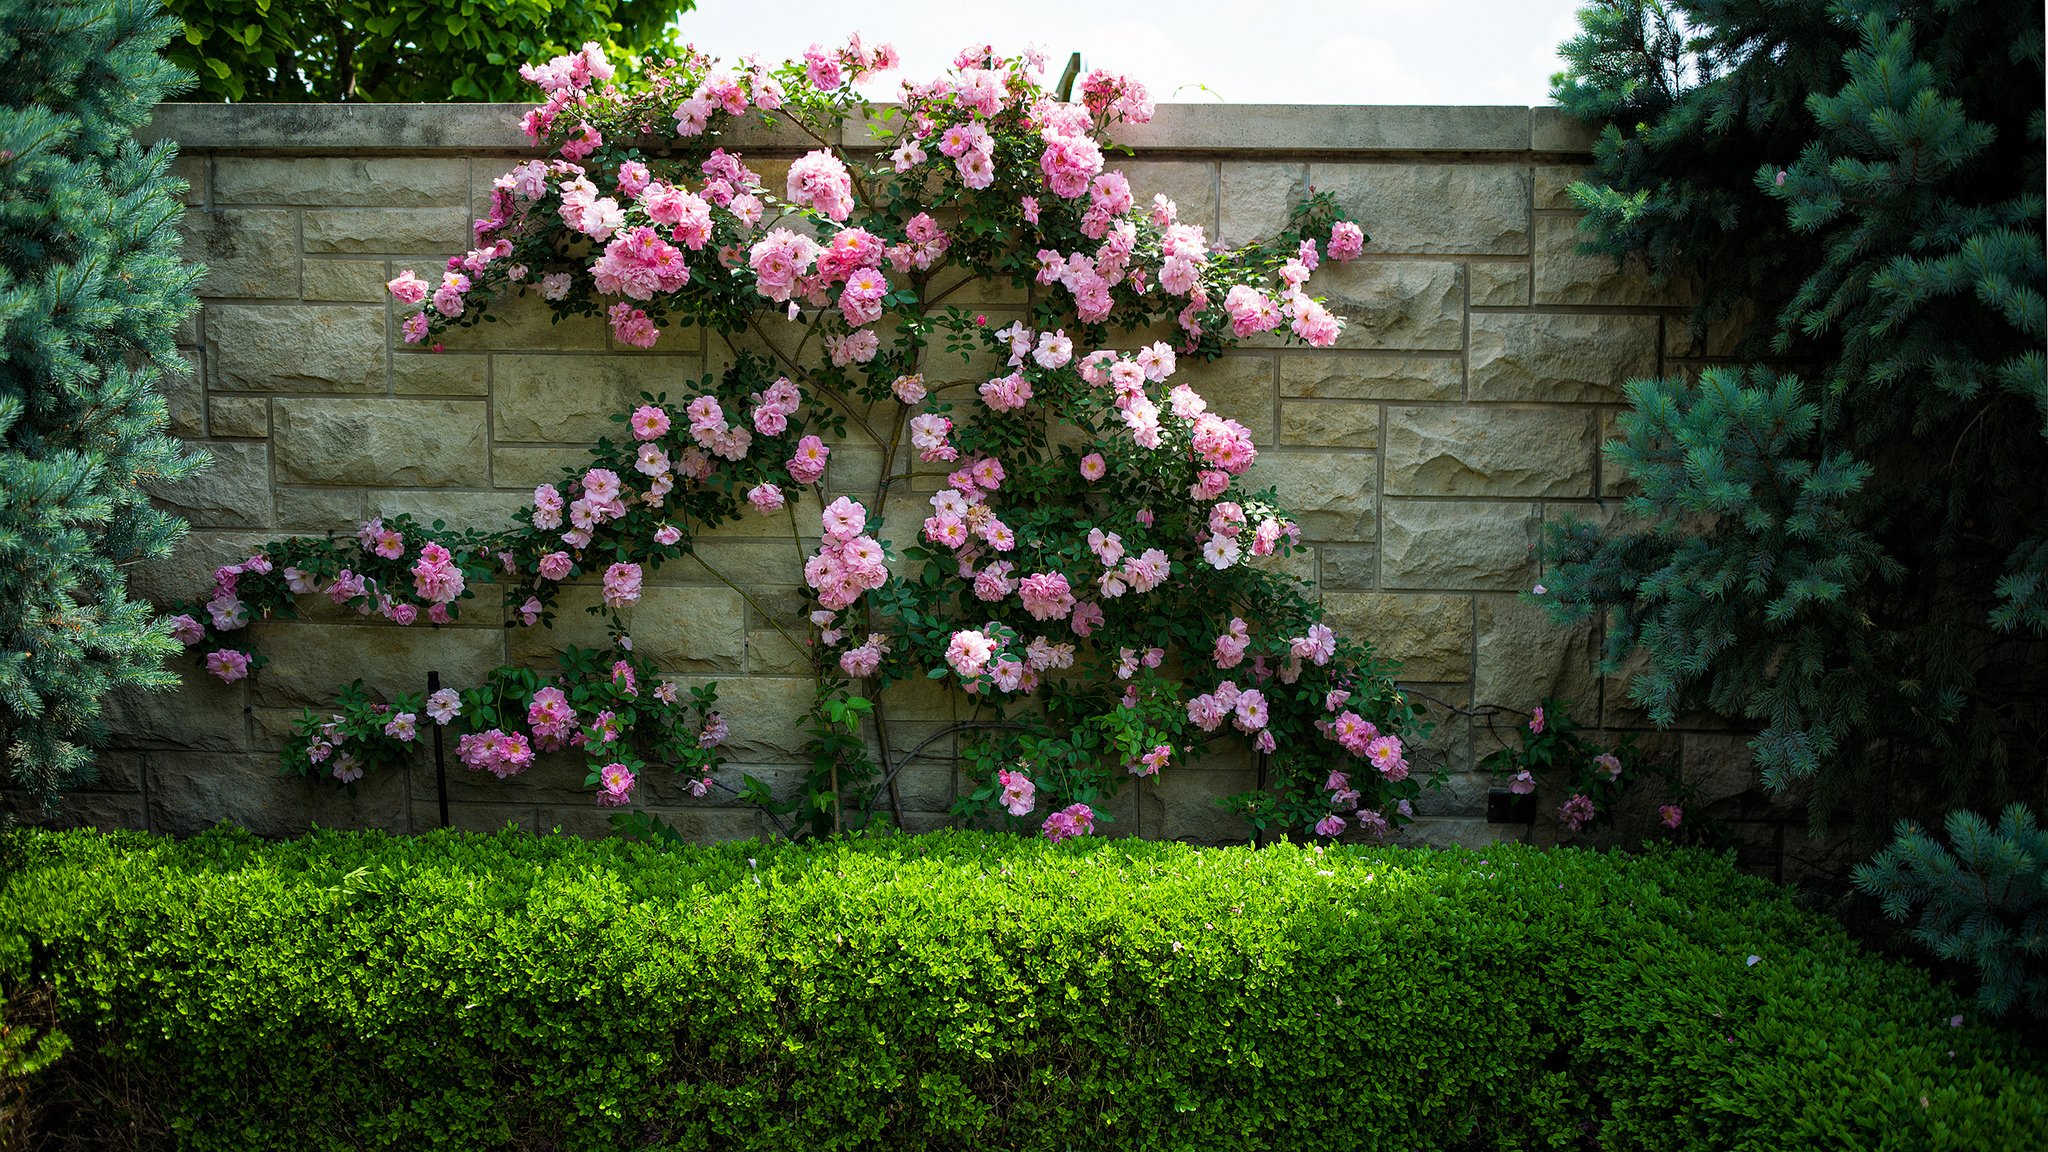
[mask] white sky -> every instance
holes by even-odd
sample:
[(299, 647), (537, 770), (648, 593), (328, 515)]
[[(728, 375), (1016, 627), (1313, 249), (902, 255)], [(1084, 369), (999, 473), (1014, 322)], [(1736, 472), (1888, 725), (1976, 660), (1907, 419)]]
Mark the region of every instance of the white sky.
[(681, 16), (682, 34), (700, 49), (726, 59), (757, 52), (770, 61), (798, 55), (811, 43), (840, 44), (857, 29), (868, 42), (894, 42), (905, 65), (871, 96), (887, 98), (904, 75), (921, 81), (939, 75), (959, 48), (982, 42), (1010, 52), (1036, 42), (1051, 58), (1048, 81), (1056, 78), (1069, 52), (1081, 51), (1084, 65), (1128, 73), (1147, 85), (1158, 102), (1409, 104), (1546, 104), (1550, 74), (1561, 69), (1555, 46), (1575, 33), (1579, 0), (1294, 0), (1275, 3), (1193, 0), (1132, 4), (1101, 0), (1034, 0), (1028, 3), (933, 0), (776, 0), (772, 5), (742, 0), (698, 0), (703, 9)]

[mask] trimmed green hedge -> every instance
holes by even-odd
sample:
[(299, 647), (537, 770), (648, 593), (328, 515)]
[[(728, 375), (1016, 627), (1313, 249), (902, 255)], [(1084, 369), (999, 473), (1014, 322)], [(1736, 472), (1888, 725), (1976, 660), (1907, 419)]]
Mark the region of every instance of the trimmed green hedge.
[(748, 844), (660, 852), (619, 842), (524, 836), (322, 834), (279, 845), (224, 831), (180, 843), (138, 834), (25, 833), (0, 838), (0, 986), (18, 1000), (52, 992), (73, 1050), (32, 1084), (47, 1138), (88, 1146), (171, 1144), (193, 1148), (1303, 1149), (1561, 1148), (2048, 1148), (2048, 1085), (2040, 1056), (1974, 1017), (1965, 1000), (1914, 969), (1875, 958), (1723, 859), (1685, 852), (1636, 857), (1514, 848), (1445, 852), (1278, 846), (1257, 851), (1121, 841), (1060, 844), (947, 833), (807, 847)]

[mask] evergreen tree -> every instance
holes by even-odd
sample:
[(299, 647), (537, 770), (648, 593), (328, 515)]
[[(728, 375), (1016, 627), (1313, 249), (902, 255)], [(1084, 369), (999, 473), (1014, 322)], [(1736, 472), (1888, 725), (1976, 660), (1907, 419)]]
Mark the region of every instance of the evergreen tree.
[(178, 259), (179, 182), (168, 176), (172, 146), (139, 147), (132, 137), (155, 103), (187, 80), (158, 54), (178, 23), (162, 15), (155, 0), (0, 0), (0, 773), (45, 802), (92, 777), (93, 748), (102, 741), (101, 698), (116, 686), (164, 687), (176, 683), (162, 662), (177, 646), (146, 604), (128, 599), (124, 567), (167, 554), (185, 530), (184, 522), (151, 507), (141, 483), (186, 477), (202, 462), (165, 434), (166, 408), (154, 385), (164, 371), (180, 370), (173, 335), (194, 304), (192, 289), (199, 272)]
[(1915, 907), (1926, 906), (1912, 936), (1941, 958), (1971, 964), (1979, 974), (1978, 1003), (1998, 1016), (2023, 1005), (2032, 1016), (2048, 1018), (2048, 836), (2025, 806), (2010, 805), (1994, 830), (1984, 819), (1968, 811), (1950, 812), (1945, 827), (1954, 852), (1910, 821), (1901, 821), (1894, 843), (1853, 873), (1857, 888), (1880, 899), (1888, 916), (1904, 921)]
[(1629, 691), (1659, 724), (1699, 704), (1755, 725), (1754, 758), (1769, 787), (1812, 781), (1816, 819), (1847, 801), (1870, 824), (1927, 806), (2042, 799), (2048, 712), (2048, 394), (2043, 371), (2043, 11), (2031, 0), (1612, 0), (1585, 9), (1554, 92), (1565, 109), (1602, 127), (1593, 178), (1574, 187), (1589, 250), (1645, 257), (1657, 276), (1700, 272), (1705, 291), (1692, 328), (1732, 327), (1739, 363), (1685, 378), (1633, 382), (1611, 460), (1640, 487), (1609, 526), (1561, 525), (1545, 539), (1556, 616), (1606, 614), (1610, 669), (1642, 650), (1648, 661)]

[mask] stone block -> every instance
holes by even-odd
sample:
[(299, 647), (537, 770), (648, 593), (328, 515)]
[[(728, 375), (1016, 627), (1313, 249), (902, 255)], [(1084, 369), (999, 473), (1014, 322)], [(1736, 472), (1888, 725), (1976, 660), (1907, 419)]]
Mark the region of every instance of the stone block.
[(1534, 169), (1534, 207), (1539, 210), (1579, 211), (1578, 207), (1568, 191), (1573, 183), (1593, 178), (1591, 170), (1575, 165), (1537, 165)]
[(1285, 446), (1339, 447), (1370, 451), (1379, 447), (1380, 406), (1350, 401), (1325, 401), (1301, 400), (1284, 402), (1281, 407), (1280, 443)]
[(1217, 165), (1208, 162), (1127, 160), (1120, 163), (1112, 158), (1107, 166), (1123, 171), (1129, 182), (1136, 204), (1148, 208), (1155, 194), (1163, 194), (1176, 203), (1178, 221), (1203, 227), (1212, 237), (1216, 235), (1216, 217), (1218, 201), (1218, 182)]
[(1474, 630), (1470, 597), (1459, 595), (1323, 591), (1323, 604), (1327, 622), (1341, 633), (1368, 642), (1381, 656), (1403, 662), (1399, 678), (1405, 682), (1441, 684), (1463, 683), (1470, 681)]
[[(493, 300), (484, 315), (495, 319), (445, 331), (437, 339), (449, 351), (536, 350), (599, 350), (609, 347), (609, 331), (604, 321), (594, 317), (571, 316), (556, 323), (549, 305), (533, 290)], [(436, 269), (422, 264), (422, 274), (431, 279)], [(402, 267), (406, 262), (398, 261), (393, 265)]]
[(1473, 262), (1468, 265), (1470, 304), (1475, 307), (1512, 307), (1527, 306), (1531, 299), (1531, 268), (1527, 262)]
[(164, 371), (158, 379), (157, 390), (164, 399), (167, 412), (167, 430), (173, 435), (188, 439), (202, 439), (206, 434), (205, 426), (206, 406), (203, 366), (204, 353), (196, 348), (180, 349), (176, 358), (166, 362)]
[[(633, 650), (667, 672), (740, 672), (745, 636), (744, 603), (738, 593), (724, 587), (649, 586), (638, 603), (620, 612), (620, 621), (633, 642)], [(514, 628), (506, 631), (508, 648), (515, 663), (552, 662), (554, 655), (571, 645), (589, 648), (610, 648), (611, 641), (605, 616), (588, 611), (602, 602), (598, 587), (580, 584), (563, 588), (557, 598), (553, 628)]]
[(1658, 318), (1654, 316), (1475, 313), (1471, 316), (1470, 397), (1476, 401), (1619, 402), (1625, 382), (1657, 374)]
[[(1249, 161), (1233, 161), (1222, 164), (1219, 181), (1221, 195), (1215, 236), (1228, 246), (1239, 246), (1275, 236), (1286, 227), (1292, 208), (1303, 200), (1308, 177), (1305, 164)], [(1191, 223), (1203, 222), (1183, 215)]]
[(1757, 317), (1754, 302), (1742, 300), (1731, 305), (1727, 315), (1707, 321), (1700, 331), (1694, 331), (1692, 318), (1670, 317), (1664, 325), (1665, 353), (1669, 357), (1717, 359), (1730, 358), (1740, 354), (1742, 340), (1756, 325)]
[(1536, 152), (1559, 152), (1583, 155), (1590, 153), (1597, 138), (1597, 131), (1559, 107), (1538, 106), (1528, 110), (1530, 139), (1529, 147)]
[(371, 159), (351, 157), (301, 157), (280, 159), (222, 156), (215, 160), (214, 199), (221, 204), (275, 204), (309, 206), (379, 206), (397, 204), (462, 205), (467, 195), (468, 164), (467, 160), (418, 157)]
[(489, 356), (480, 355), (399, 351), (392, 358), (392, 390), (398, 396), (430, 396), (481, 397), (489, 394)]
[(393, 490), (374, 490), (367, 494), (369, 513), (387, 517), (407, 513), (423, 524), (430, 525), (438, 520), (455, 529), (497, 530), (511, 527), (513, 514), (531, 505), (530, 494), (491, 490), (477, 491), (458, 491), (443, 489)]
[(1636, 490), (1636, 486), (1621, 463), (1608, 451), (1608, 447), (1624, 437), (1618, 423), (1622, 409), (1610, 409), (1600, 412), (1600, 438), (1601, 450), (1597, 459), (1599, 495), (1603, 497), (1628, 496)]
[(1386, 494), (1414, 496), (1472, 495), (1476, 496), (1587, 497), (1593, 494), (1594, 436), (1595, 414), (1579, 409), (1518, 409), (1461, 407), (1389, 407), (1383, 458)]
[[(723, 584), (727, 581), (748, 589), (758, 600), (765, 591), (802, 585), (802, 561), (795, 541), (786, 537), (780, 541), (707, 540), (699, 542), (692, 553), (663, 568), (653, 583)], [(806, 553), (814, 547), (814, 543), (806, 545)]]
[(197, 206), (205, 203), (208, 191), (208, 178), (209, 158), (202, 155), (181, 155), (172, 162), (169, 173), (171, 178), (186, 181), (186, 188), (180, 195), (180, 202), (188, 206)]
[(497, 355), (492, 366), (493, 424), (496, 441), (590, 444), (605, 436), (617, 442), (632, 439), (625, 424), (612, 422), (611, 416), (631, 412), (641, 392), (679, 394), (688, 390), (682, 381), (694, 377), (694, 363), (667, 357)]
[(144, 786), (144, 752), (109, 748), (100, 750), (95, 756), (92, 764), (93, 779), (82, 787), (83, 792), (140, 792)]
[(1311, 166), (1310, 181), (1320, 191), (1330, 191), (1368, 234), (1373, 253), (1520, 255), (1529, 250), (1529, 170), (1518, 165), (1382, 162), (1378, 163), (1319, 163)]
[(382, 393), (386, 386), (386, 310), (380, 306), (340, 305), (215, 305), (206, 310), (205, 320), (209, 344), (208, 385), (211, 390), (315, 393)]
[(802, 646), (804, 635), (792, 628), (787, 635), (770, 627), (751, 628), (746, 634), (746, 670), (751, 675), (809, 675), (811, 670), (809, 650)]
[(1490, 824), (1482, 817), (1426, 817), (1404, 827), (1389, 842), (1400, 846), (1411, 847), (1484, 849), (1494, 844), (1523, 842), (1529, 833), (1525, 825)]
[(500, 629), (359, 623), (265, 622), (250, 627), (271, 662), (253, 677), (252, 701), (262, 707), (324, 707), (332, 703), (335, 688), (359, 678), (378, 693), (424, 692), (428, 671), (439, 671), (446, 686), (472, 687), (504, 661), (504, 642)]
[(1476, 598), (1477, 644), (1475, 697), (1486, 703), (1527, 711), (1546, 699), (1571, 700), (1574, 715), (1583, 722), (1595, 723), (1600, 684), (1595, 669), (1597, 658), (1594, 622), (1589, 619), (1567, 627), (1550, 621), (1541, 606), (1508, 595), (1483, 595)]
[(146, 489), (159, 504), (179, 514), (197, 528), (262, 528), (272, 524), (272, 501), (270, 489), (270, 445), (263, 443), (222, 441), (203, 445), (212, 458), (211, 464), (197, 474), (175, 482), (146, 484)]
[(1646, 264), (1634, 257), (1618, 268), (1612, 256), (1577, 251), (1581, 236), (1577, 229), (1578, 220), (1572, 216), (1546, 215), (1537, 220), (1533, 299), (1537, 305), (1596, 305), (1667, 306), (1690, 305), (1697, 292), (1691, 280), (1670, 279), (1661, 284), (1652, 283)]
[(1219, 802), (1226, 797), (1254, 790), (1257, 779), (1255, 773), (1247, 769), (1213, 769), (1197, 765), (1183, 768), (1169, 767), (1155, 785), (1156, 807), (1151, 797), (1146, 797), (1145, 831), (1152, 836), (1196, 844), (1243, 844), (1251, 842), (1252, 832), (1241, 817), (1224, 809)]
[(1321, 352), (1286, 352), (1279, 356), (1280, 393), (1283, 399), (1295, 397), (1340, 400), (1453, 401), (1463, 398), (1464, 372), (1460, 359), (1448, 356), (1432, 357), (1334, 354)]
[(1532, 585), (1536, 569), (1535, 549), (1540, 532), (1540, 505), (1437, 501), (1390, 500), (1385, 503), (1381, 539), (1381, 569), (1383, 586), (1394, 589), (1519, 591)]
[(76, 829), (87, 828), (103, 831), (147, 829), (147, 817), (142, 794), (138, 792), (68, 792), (59, 797), (55, 811), (48, 810), (38, 801), (21, 792), (8, 791), (0, 794), (0, 820), (12, 820), (29, 827)]
[(1492, 773), (1480, 771), (1453, 771), (1446, 774), (1441, 783), (1435, 787), (1425, 786), (1423, 792), (1412, 804), (1419, 819), (1462, 818), (1485, 818), (1488, 793), (1496, 780)]
[(397, 255), (454, 253), (468, 249), (472, 243), (469, 214), (464, 208), (372, 208), (313, 208), (304, 213), (303, 242), (306, 253), (393, 254)]
[(281, 838), (304, 834), (317, 825), (322, 828), (404, 828), (408, 803), (403, 773), (390, 771), (377, 772), (358, 783), (354, 796), (330, 782), (280, 774), (276, 760), (268, 756), (165, 752), (151, 755), (150, 826), (157, 833), (183, 836), (197, 833), (227, 821), (264, 837)]
[(283, 210), (187, 210), (180, 225), (183, 236), (182, 258), (206, 265), (207, 273), (198, 285), (199, 294), (211, 298), (294, 298), (299, 294), (300, 278), (297, 223), (292, 212)]
[(1455, 351), (1464, 347), (1464, 298), (1463, 265), (1449, 262), (1360, 260), (1345, 264), (1325, 264), (1310, 282), (1310, 290), (1326, 295), (1326, 306), (1348, 321), (1335, 346), (1347, 349), (1426, 350)]
[(580, 472), (591, 465), (591, 455), (587, 446), (516, 446), (492, 447), (490, 454), (492, 486), (503, 489), (530, 490), (544, 483), (558, 483), (563, 480), (564, 469), (574, 469)]
[(1274, 358), (1268, 355), (1230, 355), (1211, 362), (1187, 361), (1176, 372), (1173, 383), (1186, 383), (1203, 396), (1212, 411), (1223, 417), (1237, 420), (1251, 430), (1255, 443), (1263, 446), (1274, 443)]
[(261, 439), (269, 436), (269, 401), (261, 397), (222, 396), (211, 400), (208, 405), (208, 425), (210, 436), (217, 438)]
[(277, 401), (274, 416), (278, 479), (287, 483), (408, 487), (481, 486), (488, 476), (484, 442), (485, 405), (481, 402), (410, 399), (354, 400), (289, 398)]
[(814, 681), (808, 677), (774, 677), (746, 676), (718, 677), (690, 676), (686, 680), (693, 685), (708, 679), (716, 679), (720, 712), (728, 719), (730, 732), (726, 748), (741, 763), (790, 763), (808, 762), (804, 752), (814, 692)]
[(1696, 805), (1701, 806), (1761, 791), (1763, 785), (1746, 735), (1734, 733), (1687, 733), (1683, 735), (1681, 769), (1683, 783)]
[[(448, 826), (459, 831), (487, 834), (495, 833), (511, 827), (532, 831), (538, 828), (537, 807), (531, 804), (478, 802), (457, 804), (451, 800)], [(411, 814), (413, 830), (421, 832), (441, 826), (437, 802), (413, 800)]]
[(277, 526), (281, 529), (298, 532), (352, 532), (367, 517), (364, 493), (358, 490), (292, 487), (278, 487), (275, 492), (278, 507)]
[(1306, 538), (1316, 541), (1348, 542), (1373, 540), (1373, 515), (1376, 501), (1377, 469), (1372, 453), (1325, 451), (1262, 452), (1243, 483), (1247, 491), (1258, 491), (1270, 486), (1276, 489), (1281, 503), (1300, 525)]
[(128, 584), (130, 595), (160, 605), (192, 600), (212, 586), (214, 572), (218, 567), (245, 559), (259, 546), (275, 536), (270, 530), (218, 530), (199, 528), (188, 532), (176, 545), (169, 556), (138, 564), (128, 569)]
[(249, 734), (245, 711), (247, 695), (244, 684), (225, 685), (207, 673), (187, 656), (175, 656), (167, 666), (178, 678), (177, 688), (158, 692), (125, 687), (109, 693), (103, 703), (112, 746), (131, 749), (160, 748), (215, 752), (239, 752), (248, 748)]
[(325, 301), (382, 303), (387, 297), (387, 266), (382, 260), (308, 259), (301, 266), (302, 298), (309, 301)]
[[(1417, 707), (1430, 727), (1426, 736), (1419, 727), (1406, 738), (1416, 777), (1423, 782), (1424, 793), (1415, 803), (1417, 811), (1431, 814), (1476, 815), (1484, 813), (1483, 791), (1475, 806), (1471, 791), (1476, 781), (1458, 778), (1476, 770), (1473, 753), (1472, 688), (1470, 684), (1420, 684), (1404, 675), (1401, 681), (1402, 690)], [(1440, 770), (1449, 778), (1440, 790), (1430, 783)]]
[(1375, 589), (1377, 582), (1377, 549), (1369, 545), (1326, 546), (1320, 547), (1320, 567), (1318, 582), (1324, 592), (1336, 590), (1355, 591)]

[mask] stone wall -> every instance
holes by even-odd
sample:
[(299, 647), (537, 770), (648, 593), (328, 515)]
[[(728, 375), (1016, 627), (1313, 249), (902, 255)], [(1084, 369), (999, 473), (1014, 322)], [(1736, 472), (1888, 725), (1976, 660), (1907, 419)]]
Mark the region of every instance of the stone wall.
[[(1143, 198), (1162, 190), (1215, 236), (1241, 242), (1274, 229), (1303, 185), (1334, 191), (1372, 236), (1365, 259), (1319, 272), (1315, 284), (1351, 322), (1336, 350), (1249, 345), (1194, 375), (1213, 405), (1253, 428), (1261, 451), (1254, 487), (1275, 483), (1315, 546), (1299, 563), (1338, 625), (1406, 661), (1406, 680), (1446, 704), (1527, 707), (1555, 694), (1611, 728), (1639, 725), (1617, 686), (1593, 676), (1594, 630), (1554, 628), (1516, 596), (1542, 579), (1533, 545), (1545, 519), (1601, 514), (1622, 485), (1601, 461), (1625, 379), (1687, 367), (1681, 300), (1577, 251), (1567, 186), (1585, 167), (1588, 137), (1551, 110), (1513, 107), (1351, 108), (1170, 106), (1126, 138), (1139, 155), (1123, 165)], [(494, 177), (524, 153), (511, 107), (208, 106), (165, 106), (147, 133), (181, 141), (189, 256), (208, 265), (203, 310), (185, 333), (193, 373), (170, 390), (173, 428), (214, 454), (208, 473), (159, 494), (194, 525), (177, 559), (135, 573), (141, 592), (163, 600), (193, 596), (212, 568), (279, 534), (349, 531), (365, 516), (403, 511), (456, 524), (497, 524), (597, 436), (631, 396), (718, 370), (731, 350), (699, 329), (668, 332), (652, 354), (615, 348), (600, 323), (552, 325), (531, 308), (453, 337), (440, 355), (406, 349), (381, 284), (403, 268), (429, 269), (467, 245), (468, 223)], [(185, 833), (224, 818), (276, 835), (317, 823), (422, 830), (438, 822), (431, 766), (367, 782), (357, 797), (277, 774), (275, 754), (295, 714), (355, 675), (394, 690), (420, 690), (430, 668), (459, 686), (504, 660), (546, 658), (545, 645), (595, 638), (572, 591), (554, 634), (502, 629), (488, 603), (458, 627), (401, 629), (312, 610), (305, 622), (256, 626), (272, 664), (247, 684), (225, 687), (192, 671), (180, 693), (121, 697), (100, 788), (71, 799), (71, 817)], [(692, 679), (717, 679), (744, 769), (791, 786), (812, 688), (799, 655), (718, 574), (748, 589), (771, 612), (796, 607), (799, 557), (791, 542), (739, 527), (700, 543), (705, 563), (681, 562), (660, 573), (632, 620), (641, 648)], [(507, 783), (473, 781), (457, 766), (450, 782), (456, 824), (600, 830), (580, 766), (564, 762)], [(1252, 786), (1245, 763), (1181, 767), (1124, 804), (1119, 829), (1209, 841), (1240, 834), (1208, 801)], [(1450, 716), (1433, 744), (1452, 769), (1450, 788), (1426, 796), (1418, 838), (1471, 843), (1530, 830), (1484, 823), (1485, 779), (1471, 768), (1494, 744), (1488, 724)], [(1739, 737), (1707, 731), (1649, 736), (1648, 743), (1718, 794), (1743, 792), (1749, 775)], [(898, 780), (906, 825), (938, 824), (959, 789), (944, 740)], [(755, 813), (655, 792), (664, 814), (698, 836), (752, 835), (765, 827)], [(956, 698), (925, 690), (891, 697), (891, 741), (901, 751), (955, 716)], [(850, 447), (834, 454), (831, 488), (872, 489), (875, 457)], [(766, 173), (800, 142), (765, 136), (738, 145)], [(971, 300), (1002, 324), (1024, 299), (1004, 289)]]

